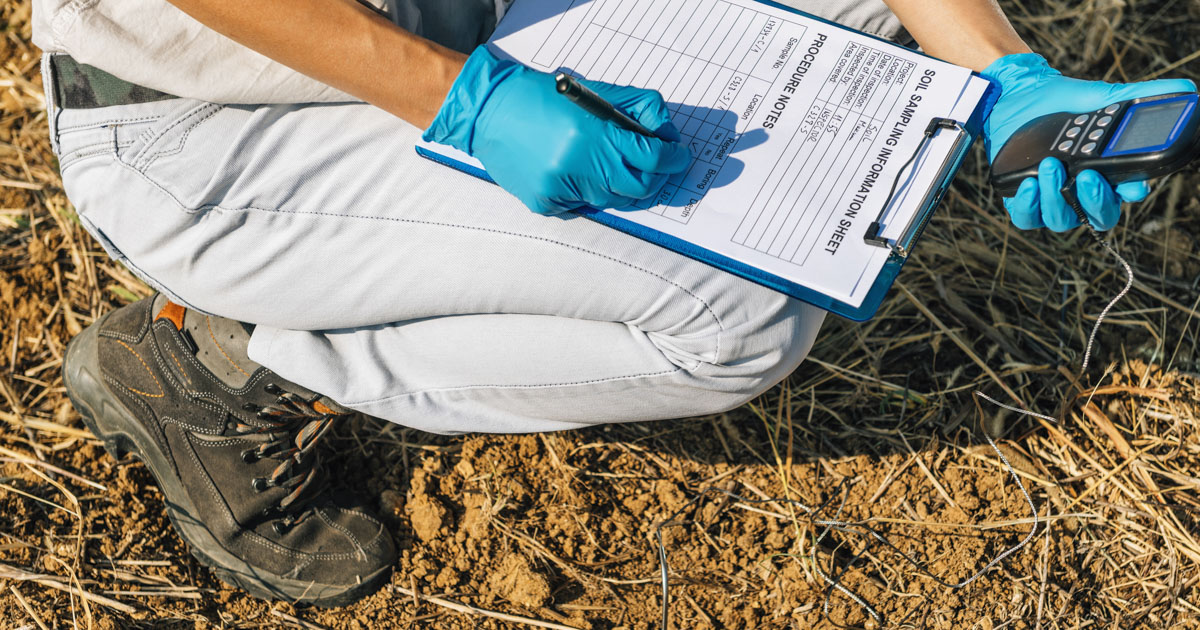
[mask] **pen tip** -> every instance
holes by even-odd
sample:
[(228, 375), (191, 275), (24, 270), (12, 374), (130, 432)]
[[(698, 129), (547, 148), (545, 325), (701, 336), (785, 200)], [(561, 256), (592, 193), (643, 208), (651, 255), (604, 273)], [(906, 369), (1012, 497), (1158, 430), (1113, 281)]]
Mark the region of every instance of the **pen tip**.
[(570, 77), (566, 73), (560, 72), (555, 75), (556, 88), (559, 93), (566, 94), (570, 89)]

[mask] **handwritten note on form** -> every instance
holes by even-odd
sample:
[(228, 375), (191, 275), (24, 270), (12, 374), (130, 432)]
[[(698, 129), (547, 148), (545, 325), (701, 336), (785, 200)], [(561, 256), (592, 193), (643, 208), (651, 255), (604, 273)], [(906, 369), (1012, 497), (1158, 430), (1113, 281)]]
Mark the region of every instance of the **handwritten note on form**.
[[(656, 89), (666, 97), (675, 123), (694, 153), (694, 163), (686, 173), (672, 179), (658, 197), (631, 209), (606, 210), (621, 218), (695, 244), (856, 306), (861, 303), (886, 261), (890, 250), (863, 243), (864, 232), (879, 215), (899, 170), (918, 149), (928, 122), (936, 116), (966, 121), (987, 85), (965, 70), (885, 42), (752, 0), (528, 0), (515, 2), (492, 38), (493, 51), (544, 71), (566, 71), (578, 77)], [(922, 195), (906, 193), (930, 187), (952, 141), (934, 139), (902, 179), (904, 186), (888, 210), (885, 233), (902, 228), (916, 211)]]

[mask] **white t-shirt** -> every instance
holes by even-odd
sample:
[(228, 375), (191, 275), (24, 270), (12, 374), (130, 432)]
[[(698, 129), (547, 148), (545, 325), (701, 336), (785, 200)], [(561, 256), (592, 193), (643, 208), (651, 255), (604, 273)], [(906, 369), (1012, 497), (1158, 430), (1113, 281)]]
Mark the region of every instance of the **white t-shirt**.
[[(45, 52), (65, 52), (81, 63), (92, 65), (127, 81), (178, 96), (214, 102), (254, 104), (357, 101), (354, 97), (296, 72), (209, 29), (164, 0), (33, 0), (33, 42)], [(512, 0), (359, 0), (380, 10), (399, 26), (465, 52), (484, 39)]]

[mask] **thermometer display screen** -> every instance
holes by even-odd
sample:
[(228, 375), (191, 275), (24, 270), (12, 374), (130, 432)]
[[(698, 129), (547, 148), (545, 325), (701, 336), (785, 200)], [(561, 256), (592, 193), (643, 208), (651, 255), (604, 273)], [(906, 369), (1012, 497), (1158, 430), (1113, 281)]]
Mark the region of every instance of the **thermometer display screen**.
[(1114, 154), (1163, 149), (1169, 144), (1178, 128), (1185, 113), (1193, 107), (1194, 101), (1186, 99), (1180, 99), (1159, 103), (1132, 108), (1107, 153)]

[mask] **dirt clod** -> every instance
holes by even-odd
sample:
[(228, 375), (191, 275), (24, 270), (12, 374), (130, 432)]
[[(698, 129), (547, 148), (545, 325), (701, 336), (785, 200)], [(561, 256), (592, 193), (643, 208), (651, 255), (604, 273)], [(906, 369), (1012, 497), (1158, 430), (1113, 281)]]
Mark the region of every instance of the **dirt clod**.
[(497, 594), (513, 603), (528, 609), (536, 609), (542, 607), (549, 601), (551, 589), (547, 579), (534, 571), (528, 561), (519, 553), (508, 553), (503, 558), (487, 583)]

